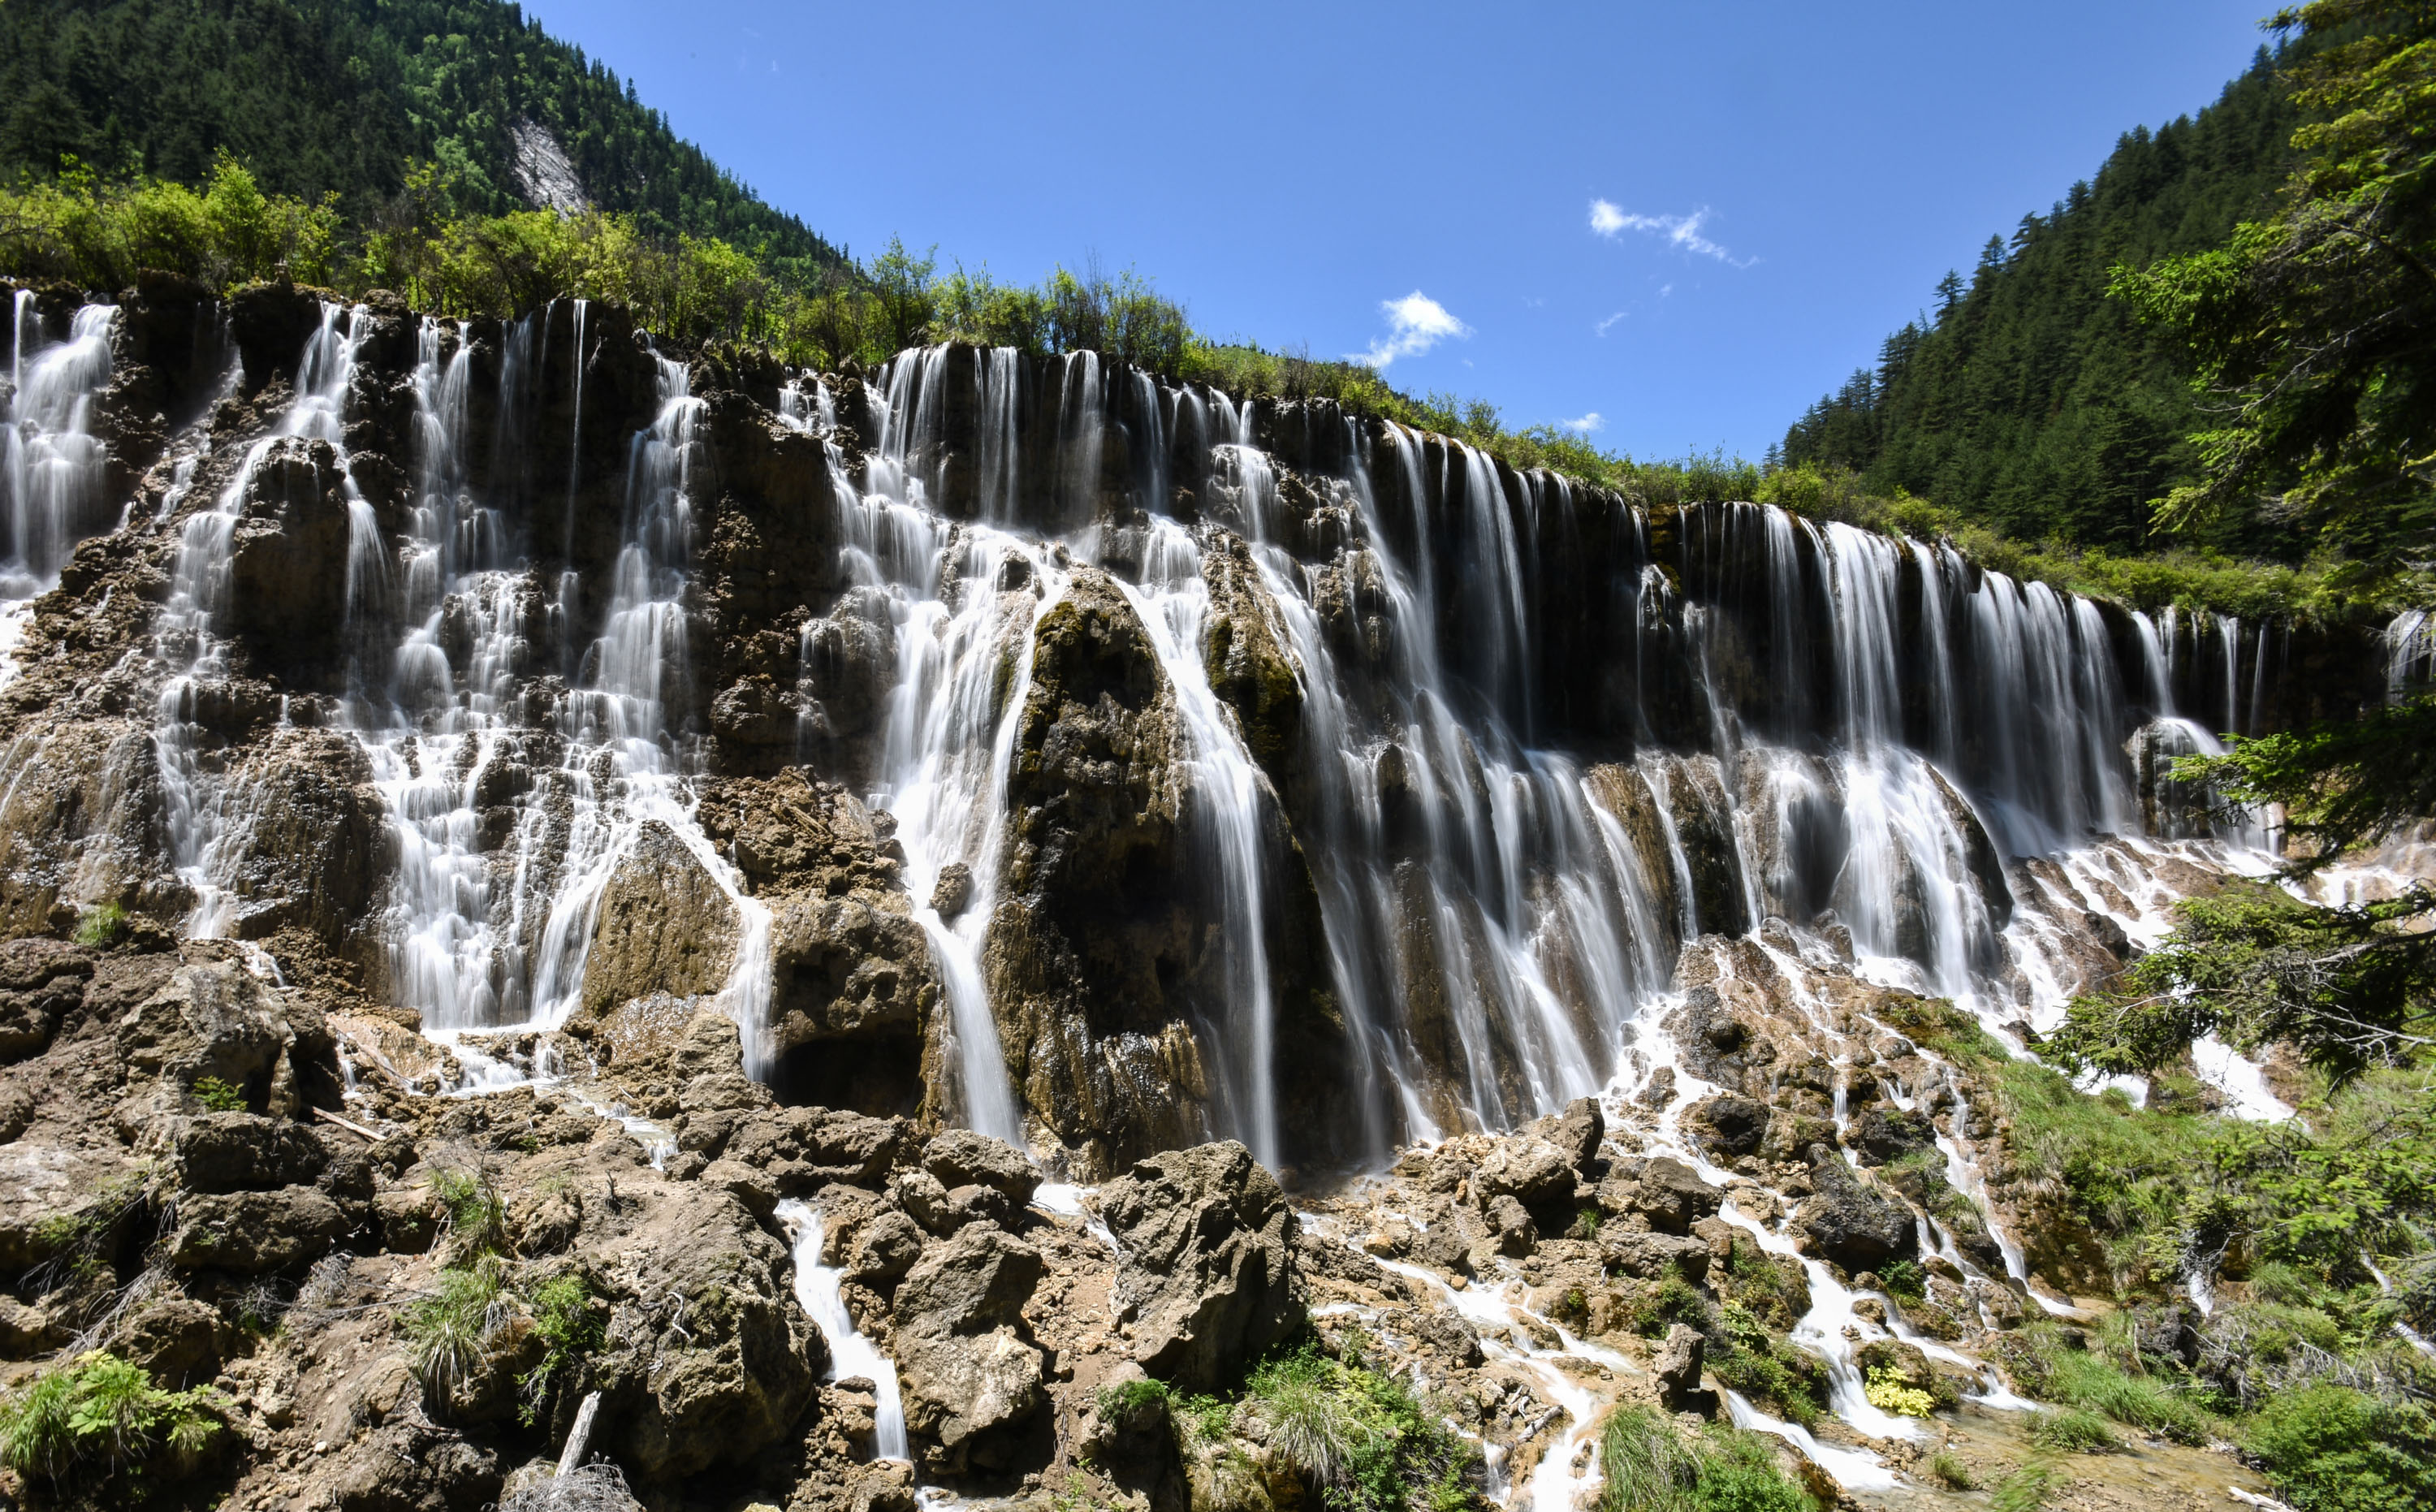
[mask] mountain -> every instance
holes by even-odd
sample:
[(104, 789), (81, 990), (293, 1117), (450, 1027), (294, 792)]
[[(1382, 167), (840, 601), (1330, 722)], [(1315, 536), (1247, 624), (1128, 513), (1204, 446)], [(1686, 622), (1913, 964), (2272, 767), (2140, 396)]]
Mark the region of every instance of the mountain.
[(630, 212), (647, 234), (721, 237), (799, 277), (844, 261), (844, 253), (795, 217), (770, 207), (670, 129), (663, 114), (638, 102), (632, 85), (498, 0), (123, 0), (98, 5), (14, 0), (0, 12), (0, 175), (53, 175), (66, 154), (107, 175), (143, 172), (189, 183), (201, 181), (223, 149), (248, 164), (268, 192), (315, 198), (334, 193), (350, 221), (371, 222), (402, 190), (409, 159), (426, 159), (453, 176), (457, 209), (488, 215), (528, 206)]
[[(2190, 476), (2195, 460), (2184, 439), (2201, 421), (2186, 356), (2106, 292), (2110, 269), (2217, 246), (2239, 220), (2263, 214), (2294, 158), (2288, 141), (2301, 115), (2277, 79), (2280, 56), (2262, 47), (2251, 68), (2197, 115), (2127, 132), (2092, 181), (2077, 182), (2045, 215), (2026, 214), (2009, 239), (1992, 235), (1968, 284), (1950, 272), (1935, 291), (1936, 308), (1886, 339), (1876, 368), (1860, 370), (1789, 427), (1781, 460), (1853, 469), (1875, 492), (1907, 490), (2021, 538), (2125, 548), (2149, 544), (2147, 504)], [(2253, 550), (2281, 544), (2253, 526), (2251, 535), (2216, 544)]]

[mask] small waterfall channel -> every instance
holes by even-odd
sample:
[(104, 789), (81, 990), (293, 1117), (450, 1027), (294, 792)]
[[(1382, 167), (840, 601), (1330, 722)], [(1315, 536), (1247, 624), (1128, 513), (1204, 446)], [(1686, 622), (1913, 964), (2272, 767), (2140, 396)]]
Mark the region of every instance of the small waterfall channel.
[(876, 1407), (873, 1456), (879, 1459), (908, 1460), (910, 1453), (898, 1379), (895, 1365), (857, 1328), (841, 1295), (842, 1273), (822, 1261), (826, 1229), (821, 1212), (799, 1199), (779, 1202), (774, 1216), (792, 1235), (796, 1298), (819, 1330), (829, 1350), (831, 1380), (869, 1379), (875, 1384)]

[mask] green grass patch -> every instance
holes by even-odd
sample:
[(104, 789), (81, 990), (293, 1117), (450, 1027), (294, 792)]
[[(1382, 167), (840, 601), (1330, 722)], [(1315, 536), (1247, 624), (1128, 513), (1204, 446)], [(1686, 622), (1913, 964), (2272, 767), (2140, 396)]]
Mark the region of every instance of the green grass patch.
[(1154, 1378), (1145, 1377), (1102, 1387), (1093, 1399), (1101, 1419), (1111, 1421), (1123, 1419), (1154, 1405), (1166, 1410), (1174, 1399), (1171, 1386)]
[(2002, 1480), (1992, 1492), (1990, 1505), (1993, 1512), (2038, 1512), (2044, 1507), (2062, 1478), (2054, 1463), (2046, 1458), (2034, 1458)]
[(477, 1374), (492, 1352), (495, 1344), (516, 1318), (514, 1299), (506, 1284), (504, 1264), (496, 1256), (485, 1256), (465, 1268), (444, 1268), (437, 1273), (431, 1293), (409, 1303), (399, 1314), (399, 1331), (407, 1346), (409, 1365), (434, 1403), (444, 1403)]
[(2058, 1452), (2097, 1452), (2120, 1448), (2120, 1441), (2104, 1416), (2073, 1406), (2045, 1410), (2034, 1415), (2028, 1434), (2033, 1444), (2041, 1449)]
[(519, 1413), (528, 1427), (538, 1421), (553, 1397), (585, 1368), (586, 1362), (605, 1345), (606, 1309), (597, 1305), (595, 1290), (583, 1273), (569, 1271), (543, 1281), (525, 1297), (534, 1331), (546, 1345), (542, 1361), (517, 1379), (525, 1401)]
[(1261, 1364), (1246, 1381), (1244, 1404), (1261, 1417), (1270, 1450), (1296, 1469), (1328, 1507), (1343, 1512), (1401, 1512), (1416, 1506), (1449, 1512), (1482, 1505), (1477, 1485), (1478, 1457), (1471, 1446), (1436, 1418), (1402, 1382), (1329, 1356), (1313, 1344)]
[(117, 943), (126, 936), (128, 929), (128, 913), (121, 904), (113, 900), (82, 909), (73, 935), (76, 944), (92, 948), (105, 948)]
[(434, 1172), (429, 1182), (445, 1213), (445, 1236), (452, 1258), (461, 1264), (484, 1255), (505, 1255), (511, 1247), (506, 1226), (506, 1202), (485, 1172), (447, 1169)]
[(1958, 1491), (1968, 1491), (1977, 1488), (1977, 1482), (1966, 1465), (1958, 1457), (1949, 1451), (1940, 1451), (1928, 1461), (1929, 1477), (1947, 1489)]
[(1604, 1481), (1596, 1512), (1816, 1512), (1816, 1503), (1803, 1488), (1778, 1468), (1772, 1444), (1765, 1437), (1722, 1426), (1713, 1427), (1695, 1438), (1679, 1434), (1670, 1420), (1650, 1407), (1625, 1405), (1611, 1414), (1603, 1431), (1601, 1448)]

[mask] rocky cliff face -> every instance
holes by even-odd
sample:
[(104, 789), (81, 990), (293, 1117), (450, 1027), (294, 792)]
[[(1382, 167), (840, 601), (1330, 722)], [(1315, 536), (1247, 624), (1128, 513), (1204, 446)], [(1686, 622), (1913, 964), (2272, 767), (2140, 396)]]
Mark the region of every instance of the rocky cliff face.
[[(101, 305), (20, 295), (0, 730), (0, 1156), (15, 1172), (0, 1248), (26, 1277), (0, 1330), (11, 1359), (108, 1341), (177, 1381), (224, 1381), (245, 1444), (218, 1485), (347, 1507), (469, 1504), (569, 1430), (577, 1398), (544, 1368), (575, 1329), (620, 1464), (661, 1497), (786, 1486), (805, 1508), (909, 1506), (913, 1478), (1004, 1490), (1096, 1465), (1160, 1505), (1212, 1501), (1218, 1471), (1094, 1394), (1142, 1373), (1201, 1390), (1295, 1332), (1314, 1286), (1383, 1317), (1391, 1347), (1464, 1383), (1467, 1433), (1530, 1457), (1581, 1447), (1580, 1371), (1656, 1371), (1668, 1405), (1714, 1403), (1695, 1344), (1633, 1345), (1671, 1276), (1790, 1328), (1866, 1303), (1876, 1269), (1924, 1264), (1943, 1336), (1987, 1351), (2034, 1274), (2067, 1288), (2100, 1267), (2004, 1159), (1978, 1086), (1917, 1036), (1956, 1010), (2019, 1044), (2230, 863), (2199, 802), (2160, 776), (2171, 754), (2380, 695), (2365, 647), (2224, 623), (2165, 623), (1981, 572), (1949, 551), (1741, 505), (1652, 511), (1316, 403), (1237, 403), (1099, 362), (944, 347), (853, 374), (790, 374), (749, 353), (670, 358), (614, 309), (563, 301), (516, 322), (450, 322), (269, 287), (218, 303), (165, 281)], [(496, 1260), (522, 1290), (464, 1370), (427, 1368), (404, 1295), (454, 1295)], [(1306, 1234), (1279, 1186), (1394, 1168)], [(1552, 1377), (1557, 1319), (1629, 1355)], [(1738, 1253), (1725, 1225), (1765, 1239), (1769, 1283), (1703, 1279)], [(230, 1330), (275, 1303), (310, 1346), (257, 1348)], [(1484, 1355), (1466, 1277), (1509, 1293)], [(1853, 1349), (1830, 1330), (1801, 1347), (1856, 1382)]]

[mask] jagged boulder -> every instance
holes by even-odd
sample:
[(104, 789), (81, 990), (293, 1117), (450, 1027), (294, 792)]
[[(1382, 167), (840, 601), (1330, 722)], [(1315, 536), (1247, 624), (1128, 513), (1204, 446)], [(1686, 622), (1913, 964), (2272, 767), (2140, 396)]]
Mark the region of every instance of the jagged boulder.
[(1725, 1193), (1702, 1180), (1687, 1164), (1669, 1156), (1622, 1160), (1603, 1180), (1597, 1190), (1598, 1205), (1609, 1213), (1639, 1212), (1653, 1230), (1671, 1235), (1689, 1235), (1696, 1224), (1719, 1212)]
[(218, 1112), (187, 1121), (174, 1135), (174, 1146), (183, 1184), (198, 1192), (218, 1193), (314, 1182), (329, 1164), (329, 1154), (313, 1131), (295, 1122), (239, 1112)]
[(678, 998), (702, 998), (718, 993), (727, 982), (740, 928), (734, 902), (693, 852), (665, 824), (647, 822), (610, 879), (598, 906), (583, 978), (583, 1005), (597, 1015), (631, 999), (663, 992)]
[(338, 1203), (314, 1187), (290, 1186), (272, 1190), (188, 1195), (178, 1204), (179, 1226), (170, 1242), (169, 1261), (181, 1270), (214, 1269), (243, 1275), (293, 1272), (326, 1254), (350, 1226)]
[(1724, 1160), (1758, 1153), (1767, 1137), (1770, 1112), (1766, 1104), (1754, 1099), (1731, 1093), (1723, 1093), (1708, 1098), (1687, 1112), (1684, 1118), (1703, 1143)]
[(85, 985), (95, 967), (89, 952), (64, 942), (43, 939), (21, 939), (0, 945), (0, 1066), (40, 1052), (47, 1047), (64, 1017), (82, 1004)]
[(1935, 1131), (1926, 1119), (1917, 1112), (1908, 1112), (1882, 1104), (1873, 1104), (1850, 1122), (1844, 1141), (1870, 1164), (1883, 1164), (1935, 1146)]
[(116, 1047), (129, 1073), (129, 1092), (119, 1115), (128, 1127), (139, 1126), (153, 1114), (196, 1109), (190, 1090), (206, 1076), (237, 1089), (251, 1107), (287, 1118), (301, 1114), (308, 1095), (335, 1100), (339, 1084), (334, 1040), (323, 1015), (264, 982), (243, 960), (209, 945), (188, 947), (196, 956), (169, 972), (116, 1026)]
[(1813, 1145), (1808, 1152), (1813, 1191), (1797, 1208), (1791, 1226), (1802, 1250), (1855, 1272), (1877, 1269), (1892, 1260), (1916, 1258), (1918, 1251), (1917, 1223), (1912, 1211), (1903, 1204), (1875, 1191), (1852, 1172), (1837, 1154), (1823, 1145)]
[(1598, 1164), (1600, 1144), (1605, 1135), (1605, 1121), (1598, 1100), (1584, 1096), (1570, 1103), (1559, 1112), (1525, 1124), (1522, 1132), (1543, 1140), (1560, 1151), (1574, 1170), (1587, 1180)]
[(1526, 1134), (1503, 1139), (1473, 1173), (1474, 1190), (1484, 1201), (1502, 1196), (1514, 1198), (1527, 1208), (1561, 1206), (1571, 1200), (1577, 1183), (1576, 1168), (1566, 1153), (1548, 1141)]
[(1678, 1273), (1695, 1283), (1704, 1280), (1712, 1261), (1711, 1247), (1705, 1239), (1669, 1234), (1621, 1230), (1601, 1236), (1600, 1249), (1605, 1263), (1613, 1273), (1654, 1281)]
[(932, 1138), (923, 1149), (922, 1165), (948, 1190), (974, 1185), (995, 1190), (1018, 1209), (1029, 1203), (1039, 1183), (1038, 1173), (1023, 1154), (1005, 1142), (967, 1130), (949, 1130)]
[(1304, 1316), (1293, 1255), (1298, 1223), (1275, 1179), (1237, 1141), (1225, 1141), (1149, 1156), (1100, 1190), (1101, 1211), (1122, 1250), (1116, 1290), (1120, 1316), (1133, 1324), (1133, 1359), (1153, 1375), (1189, 1390), (1214, 1390), (1249, 1360), (1300, 1327)]
[(1043, 1271), (1040, 1252), (988, 1224), (971, 1224), (945, 1242), (927, 1247), (898, 1285), (894, 1305), (896, 1349), (908, 1429), (937, 1445), (933, 1468), (953, 1472), (972, 1463), (989, 1469), (1005, 1461), (1007, 1432), (1029, 1420), (1044, 1402), (1042, 1355), (1023, 1333), (1021, 1312)]

